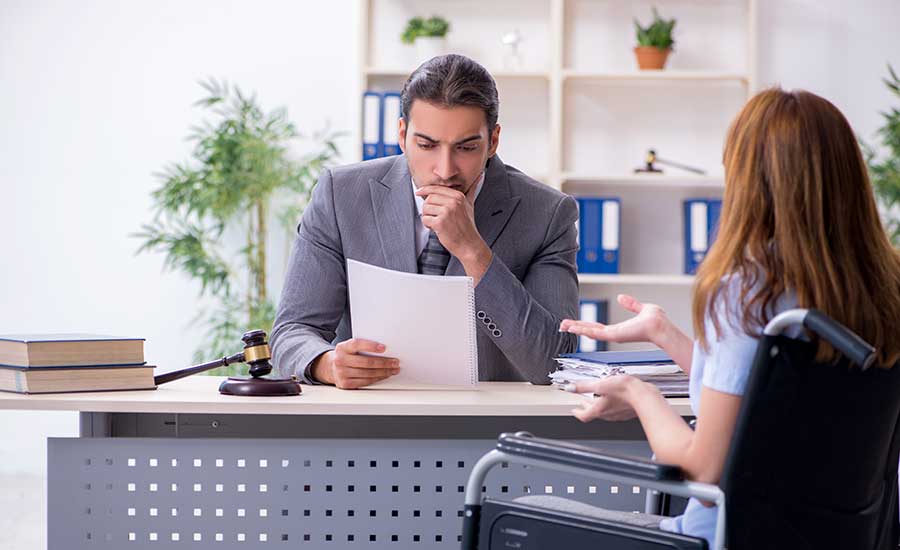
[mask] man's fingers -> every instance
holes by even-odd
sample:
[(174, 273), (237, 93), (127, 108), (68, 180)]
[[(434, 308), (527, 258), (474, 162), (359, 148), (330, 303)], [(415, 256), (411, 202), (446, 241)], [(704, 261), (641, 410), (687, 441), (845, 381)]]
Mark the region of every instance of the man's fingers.
[(427, 185), (419, 188), (415, 193), (420, 196), (431, 197), (436, 195), (445, 197), (454, 198), (464, 195), (459, 191), (450, 187), (439, 185)]
[(389, 377), (399, 372), (399, 368), (364, 368), (346, 366), (342, 367), (338, 367), (340, 371), (339, 375), (346, 379), (356, 378), (363, 379), (380, 379)]
[(379, 368), (386, 369), (391, 369), (399, 366), (399, 362), (396, 358), (364, 355), (346, 355), (339, 360), (337, 366), (342, 367), (352, 367), (362, 369), (375, 369)]
[(437, 194), (431, 194), (425, 199), (424, 204), (427, 205), (440, 205), (449, 206), (459, 204), (463, 202), (466, 198), (460, 193), (454, 191), (455, 195)]
[(348, 354), (356, 354), (362, 352), (380, 353), (385, 351), (385, 345), (372, 341), (358, 338), (354, 338), (336, 345), (342, 351)]
[(423, 215), (427, 215), (435, 217), (442, 215), (445, 215), (447, 211), (447, 207), (442, 205), (435, 205), (425, 204), (422, 209)]
[(432, 229), (437, 221), (438, 217), (433, 215), (423, 214), (422, 218), (423, 225), (427, 228)]
[(378, 378), (339, 378), (334, 385), (341, 389), (356, 389), (368, 386), (384, 379), (388, 377), (382, 377)]

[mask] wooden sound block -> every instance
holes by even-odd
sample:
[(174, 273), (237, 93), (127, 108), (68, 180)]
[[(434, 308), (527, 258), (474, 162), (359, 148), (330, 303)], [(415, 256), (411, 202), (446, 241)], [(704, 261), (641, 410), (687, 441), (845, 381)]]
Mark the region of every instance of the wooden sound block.
[(261, 377), (257, 378), (247, 377), (230, 377), (222, 382), (219, 387), (219, 393), (227, 395), (252, 396), (289, 396), (300, 395), (302, 392), (299, 382), (294, 379), (278, 379)]

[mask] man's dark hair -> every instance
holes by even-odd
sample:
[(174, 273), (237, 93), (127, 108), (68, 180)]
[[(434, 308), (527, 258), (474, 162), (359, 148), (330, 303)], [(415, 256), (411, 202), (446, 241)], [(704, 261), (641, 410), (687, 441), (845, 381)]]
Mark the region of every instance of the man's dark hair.
[(492, 131), (497, 122), (499, 109), (499, 100), (495, 81), (485, 68), (468, 57), (456, 54), (448, 54), (432, 58), (419, 66), (410, 76), (404, 85), (401, 94), (402, 117), (408, 126), (410, 111), (414, 100), (422, 100), (443, 107), (469, 106), (481, 108), (485, 114), (488, 130)]

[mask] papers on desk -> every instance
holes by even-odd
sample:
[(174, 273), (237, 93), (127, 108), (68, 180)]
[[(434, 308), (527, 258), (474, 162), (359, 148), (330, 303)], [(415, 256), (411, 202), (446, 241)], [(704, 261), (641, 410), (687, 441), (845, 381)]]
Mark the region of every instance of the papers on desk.
[(555, 359), (560, 365), (559, 369), (549, 375), (552, 384), (561, 388), (577, 382), (593, 380), (617, 374), (629, 374), (657, 386), (665, 397), (684, 397), (688, 395), (689, 377), (672, 360), (669, 356), (660, 350), (642, 350), (636, 351), (593, 352), (585, 353), (566, 354)]
[(386, 345), (385, 356), (398, 358), (400, 362), (400, 373), (368, 387), (396, 389), (427, 389), (431, 387), (446, 389), (474, 389), (478, 379), (478, 368), (473, 281), (471, 277), (423, 275), (390, 270), (347, 259), (349, 297), (353, 337), (370, 340)]

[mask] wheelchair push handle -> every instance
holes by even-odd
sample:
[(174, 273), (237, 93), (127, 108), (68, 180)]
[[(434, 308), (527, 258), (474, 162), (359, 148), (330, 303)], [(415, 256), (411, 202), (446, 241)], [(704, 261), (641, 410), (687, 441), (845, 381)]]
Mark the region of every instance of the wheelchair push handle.
[(777, 335), (789, 326), (801, 323), (805, 327), (824, 339), (852, 361), (864, 370), (868, 369), (874, 362), (876, 358), (875, 348), (845, 326), (816, 309), (793, 309), (781, 313), (771, 320), (765, 329), (765, 335)]

